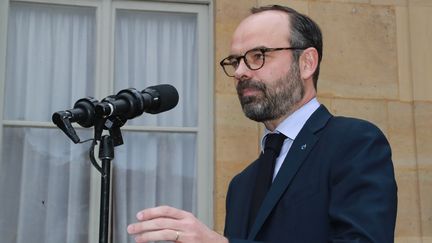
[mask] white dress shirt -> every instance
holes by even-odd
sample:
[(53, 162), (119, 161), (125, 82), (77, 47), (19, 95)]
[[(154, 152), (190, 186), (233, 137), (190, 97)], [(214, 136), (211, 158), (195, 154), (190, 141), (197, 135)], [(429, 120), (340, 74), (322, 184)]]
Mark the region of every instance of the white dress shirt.
[[(279, 155), (276, 160), (275, 169), (273, 175), (273, 181), (276, 176), (294, 140), (306, 122), (315, 111), (320, 105), (316, 97), (307, 103), (297, 110), (284, 120), (278, 125), (273, 133), (280, 133), (284, 134), (287, 138), (284, 142)], [(265, 139), (267, 134), (271, 133), (269, 130), (265, 129), (264, 135), (261, 140), (261, 148), (263, 152), (264, 150)]]

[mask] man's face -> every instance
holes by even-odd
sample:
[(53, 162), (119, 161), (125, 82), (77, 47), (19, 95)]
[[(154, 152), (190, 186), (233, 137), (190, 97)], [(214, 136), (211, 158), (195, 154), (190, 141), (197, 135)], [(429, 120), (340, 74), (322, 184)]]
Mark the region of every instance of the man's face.
[[(256, 80), (249, 79), (238, 82), (236, 87), (238, 96), (243, 110), (246, 116), (254, 121), (261, 122), (277, 119), (292, 111), (295, 106), (304, 96), (304, 87), (301, 79), (300, 78), (299, 68), (297, 63), (292, 63), (290, 70), (285, 76), (274, 81)], [(247, 94), (252, 92), (252, 94)]]
[[(260, 122), (274, 120), (291, 113), (294, 109), (296, 104), (300, 102), (304, 95), (304, 86), (300, 74), (298, 63), (293, 61), (292, 50), (280, 50), (282, 51), (270, 52), (265, 53), (265, 62), (263, 68), (256, 70), (252, 70), (247, 67), (242, 59), (235, 73), (236, 87), (240, 102), (246, 116), (251, 119)], [(239, 26), (234, 34), (231, 49), (231, 55), (244, 55), (248, 50), (259, 47), (275, 48), (284, 47), (290, 47), (289, 41), (289, 30), (288, 32), (289, 21), (288, 17), (285, 13), (277, 11), (268, 11), (252, 15), (245, 19)]]

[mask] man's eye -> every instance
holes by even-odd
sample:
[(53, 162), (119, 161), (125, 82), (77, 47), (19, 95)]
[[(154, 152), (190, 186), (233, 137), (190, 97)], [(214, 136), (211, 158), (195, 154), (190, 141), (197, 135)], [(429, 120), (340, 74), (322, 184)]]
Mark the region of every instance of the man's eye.
[(233, 67), (237, 67), (238, 65), (239, 64), (237, 59), (231, 59), (230, 61), (229, 59), (229, 64), (233, 66)]
[(264, 56), (263, 55), (260, 51), (259, 53), (255, 53), (254, 56), (255, 59), (260, 59)]
[(263, 59), (263, 53), (259, 51), (255, 51), (257, 52), (251, 52), (248, 56), (249, 59), (250, 57), (250, 61), (255, 61)]

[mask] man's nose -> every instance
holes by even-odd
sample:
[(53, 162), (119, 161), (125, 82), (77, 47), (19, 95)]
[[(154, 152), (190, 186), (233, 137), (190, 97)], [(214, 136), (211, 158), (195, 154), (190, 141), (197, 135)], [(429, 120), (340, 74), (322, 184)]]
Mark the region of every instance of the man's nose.
[(252, 70), (250, 69), (249, 69), (244, 60), (244, 58), (243, 57), (240, 61), (238, 66), (236, 70), (235, 71), (234, 75), (235, 79), (239, 81), (242, 80), (249, 79), (251, 75)]

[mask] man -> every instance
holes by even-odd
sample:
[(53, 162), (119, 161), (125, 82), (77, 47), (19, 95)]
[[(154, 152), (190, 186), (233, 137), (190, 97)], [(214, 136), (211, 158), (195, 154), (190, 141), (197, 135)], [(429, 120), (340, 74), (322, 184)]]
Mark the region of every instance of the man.
[[(225, 229), (225, 238), (209, 229), (189, 213), (169, 207), (161, 207), (143, 210), (136, 216), (140, 222), (129, 226), (128, 231), (136, 236), (137, 242), (147, 242), (153, 240), (167, 240), (192, 243), (223, 242), (239, 243), (268, 242), (371, 242), (382, 243), (393, 242), (397, 205), (397, 192), (389, 144), (380, 130), (369, 122), (351, 118), (334, 117), (316, 100), (316, 90), (322, 51), (322, 41), (320, 29), (312, 20), (290, 8), (278, 6), (267, 6), (251, 10), (252, 14), (240, 23), (233, 36), (230, 56), (222, 60), (221, 64), (226, 74), (234, 78), (239, 98), (245, 115), (253, 120), (264, 123), (266, 129), (262, 144), (263, 150), (260, 157), (232, 180), (229, 187), (226, 204), (227, 210)], [(275, 143), (271, 142), (276, 136), (280, 141)], [(264, 175), (268, 169), (270, 175)], [(274, 168), (267, 166), (274, 163)]]

